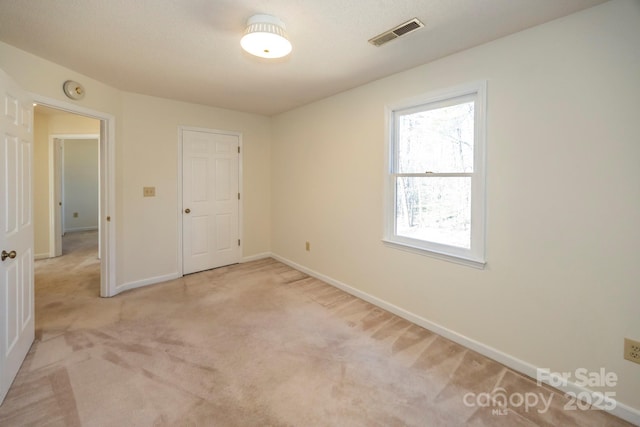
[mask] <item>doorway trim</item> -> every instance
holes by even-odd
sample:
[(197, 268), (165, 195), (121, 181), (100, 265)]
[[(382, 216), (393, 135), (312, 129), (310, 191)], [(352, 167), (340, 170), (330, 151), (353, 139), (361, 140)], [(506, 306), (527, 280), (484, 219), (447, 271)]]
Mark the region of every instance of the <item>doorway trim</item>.
[(99, 251), (101, 255), (100, 297), (110, 297), (116, 295), (119, 291), (116, 285), (116, 221), (115, 214), (116, 210), (115, 183), (115, 119), (113, 115), (79, 106), (74, 104), (40, 95), (35, 93), (30, 94), (35, 103), (70, 113), (100, 120), (99, 151), (100, 159), (99, 166), (100, 170), (99, 225), (99, 234), (100, 246)]
[(244, 153), (242, 132), (230, 131), (207, 128), (187, 126), (178, 126), (178, 149), (177, 200), (178, 209), (177, 214), (178, 218), (177, 225), (178, 244), (177, 253), (178, 271), (180, 276), (184, 276), (183, 255), (183, 152), (183, 135), (184, 131), (193, 131), (219, 134), (237, 136), (238, 140), (239, 153), (238, 158), (238, 186), (241, 197), (238, 209), (238, 219), (239, 223), (238, 232), (238, 237), (240, 240), (240, 257), (242, 260), (244, 243), (243, 232), (244, 225), (243, 218), (244, 193), (243, 184), (243, 155)]

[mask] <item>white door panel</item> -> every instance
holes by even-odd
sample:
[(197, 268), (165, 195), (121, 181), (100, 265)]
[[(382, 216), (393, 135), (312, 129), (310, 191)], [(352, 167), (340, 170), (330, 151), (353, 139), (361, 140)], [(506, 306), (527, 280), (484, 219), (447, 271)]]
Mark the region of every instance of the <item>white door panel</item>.
[(231, 231), (233, 224), (230, 215), (226, 214), (220, 214), (216, 216), (216, 241), (217, 247), (215, 248), (217, 251), (230, 250), (232, 247), (231, 241), (232, 235)]
[(33, 111), (32, 103), (27, 94), (22, 90), (0, 69), (0, 95), (2, 93), (0, 121), (0, 175), (3, 179), (0, 184), (0, 251), (4, 260), (0, 261), (0, 403), (2, 402), (34, 339), (34, 272), (33, 256), (32, 183), (33, 133), (32, 131)]
[(239, 236), (239, 136), (213, 132), (182, 130), (183, 172), (183, 273), (188, 274), (239, 262), (241, 255)]

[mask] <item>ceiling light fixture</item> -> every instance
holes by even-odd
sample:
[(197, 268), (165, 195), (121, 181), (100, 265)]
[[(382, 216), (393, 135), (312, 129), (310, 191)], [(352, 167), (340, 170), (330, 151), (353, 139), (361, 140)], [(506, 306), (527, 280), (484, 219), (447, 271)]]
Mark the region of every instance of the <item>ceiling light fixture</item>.
[(259, 14), (251, 17), (247, 22), (247, 27), (241, 40), (241, 45), (244, 50), (253, 55), (265, 58), (280, 58), (289, 54), (292, 50), (292, 46), (287, 37), (285, 26), (281, 20), (273, 16), (269, 15)]

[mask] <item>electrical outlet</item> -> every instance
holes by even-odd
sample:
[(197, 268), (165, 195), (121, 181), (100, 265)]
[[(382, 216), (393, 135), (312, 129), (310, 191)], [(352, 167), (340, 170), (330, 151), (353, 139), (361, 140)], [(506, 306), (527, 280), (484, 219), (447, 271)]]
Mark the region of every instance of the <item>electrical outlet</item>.
[(305, 244), (305, 247), (306, 251), (310, 251), (310, 243), (308, 240)]
[(155, 197), (155, 187), (143, 187), (143, 197)]
[(640, 341), (635, 341), (625, 337), (624, 342), (624, 358), (632, 362), (640, 364)]

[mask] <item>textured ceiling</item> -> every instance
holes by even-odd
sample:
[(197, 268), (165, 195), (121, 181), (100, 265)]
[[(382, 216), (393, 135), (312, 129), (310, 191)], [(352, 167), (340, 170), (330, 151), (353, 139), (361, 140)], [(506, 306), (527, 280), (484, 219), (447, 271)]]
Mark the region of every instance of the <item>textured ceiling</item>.
[[(604, 0), (179, 0), (0, 0), (0, 40), (125, 91), (268, 115), (279, 113), (386, 76), (604, 2)], [(257, 13), (273, 14), (284, 21), (293, 45), (292, 55), (280, 60), (260, 60), (241, 51), (239, 41), (247, 19)], [(370, 46), (368, 39), (415, 16), (426, 24), (424, 28), (381, 47)]]

